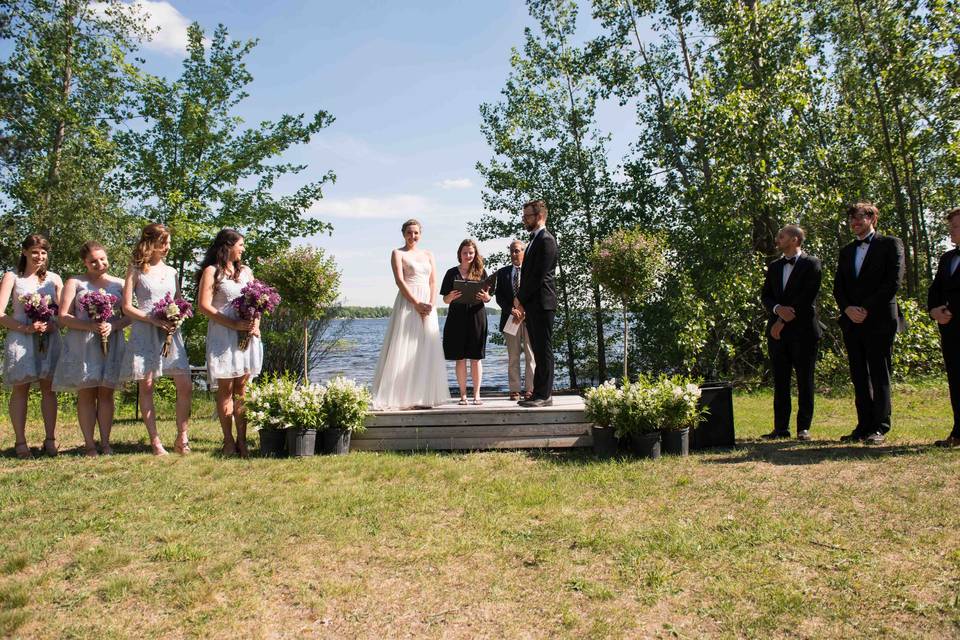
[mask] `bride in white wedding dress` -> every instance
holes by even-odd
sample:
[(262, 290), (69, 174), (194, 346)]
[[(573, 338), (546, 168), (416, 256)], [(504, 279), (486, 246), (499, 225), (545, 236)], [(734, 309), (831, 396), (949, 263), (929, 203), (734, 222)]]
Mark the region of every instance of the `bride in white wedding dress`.
[(429, 251), (416, 249), (421, 233), (421, 224), (415, 220), (409, 220), (401, 226), (406, 246), (393, 250), (391, 257), (392, 270), (399, 290), (381, 351), (372, 386), (373, 408), (377, 410), (434, 407), (450, 399), (446, 368), (435, 302), (438, 290), (434, 257)]

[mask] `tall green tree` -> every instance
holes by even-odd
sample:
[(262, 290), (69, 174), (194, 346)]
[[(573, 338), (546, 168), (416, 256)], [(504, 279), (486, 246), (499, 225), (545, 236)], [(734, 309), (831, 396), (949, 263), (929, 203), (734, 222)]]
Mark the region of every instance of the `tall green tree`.
[(170, 225), (174, 238), (171, 260), (177, 265), (183, 278), (183, 267), (190, 264), (221, 227), (233, 227), (244, 233), (249, 249), (249, 258), (272, 255), (289, 246), (291, 239), (331, 230), (330, 224), (305, 215), (310, 206), (322, 196), (322, 187), (336, 178), (331, 171), (281, 197), (274, 193), (279, 179), (301, 173), (307, 166), (282, 162), (277, 158), (294, 145), (307, 144), (313, 135), (333, 123), (333, 117), (322, 109), (310, 115), (285, 115), (247, 128), (235, 110), (248, 95), (246, 88), (253, 79), (243, 62), (257, 42), (232, 40), (223, 24), (217, 27), (207, 45), (201, 26), (194, 24), (188, 28), (188, 45), (181, 75), (176, 81), (145, 75), (140, 80), (138, 110), (146, 125), (117, 135), (124, 150), (124, 174), (129, 193), (140, 201), (138, 213), (145, 218)]
[(129, 57), (140, 39), (149, 36), (136, 9), (116, 0), (93, 2), (85, 0), (4, 0), (0, 2), (0, 34), (10, 53), (0, 64), (0, 190), (3, 200), (3, 212), (0, 216), (0, 262), (9, 265), (16, 261), (21, 237), (30, 232), (41, 232), (55, 241), (54, 266), (77, 256), (78, 245), (89, 238), (102, 239), (106, 244), (121, 243), (134, 221), (122, 211), (119, 186), (112, 178), (121, 158), (112, 134), (114, 126), (129, 117), (130, 93), (135, 69)]

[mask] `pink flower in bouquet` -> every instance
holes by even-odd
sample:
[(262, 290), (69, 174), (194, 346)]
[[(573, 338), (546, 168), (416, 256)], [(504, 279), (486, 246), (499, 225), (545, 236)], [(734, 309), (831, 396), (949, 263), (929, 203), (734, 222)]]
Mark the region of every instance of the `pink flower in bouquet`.
[[(231, 303), (239, 318), (246, 320), (254, 320), (275, 310), (281, 300), (276, 290), (260, 280), (255, 279), (245, 285), (241, 291), (241, 295), (234, 299)], [(249, 343), (249, 332), (241, 331), (238, 337), (238, 346), (241, 350), (245, 350)]]
[(153, 306), (151, 313), (156, 318), (173, 323), (173, 328), (167, 331), (166, 338), (161, 353), (162, 358), (170, 356), (170, 348), (172, 344), (172, 337), (175, 330), (181, 325), (183, 321), (193, 316), (193, 312), (192, 305), (183, 298), (178, 296), (175, 298), (168, 292), (165, 297), (156, 302)]
[[(93, 321), (99, 323), (108, 322), (115, 314), (115, 306), (119, 300), (117, 296), (108, 293), (102, 288), (96, 291), (88, 291), (77, 298), (77, 303), (85, 309), (89, 318)], [(101, 335), (101, 348), (104, 355), (108, 354), (108, 337)]]
[[(32, 293), (20, 296), (19, 300), (24, 307), (25, 314), (30, 321), (34, 322), (49, 322), (58, 312), (58, 306), (49, 294)], [(46, 350), (47, 337), (46, 333), (39, 335), (39, 341), (38, 349), (41, 354)]]

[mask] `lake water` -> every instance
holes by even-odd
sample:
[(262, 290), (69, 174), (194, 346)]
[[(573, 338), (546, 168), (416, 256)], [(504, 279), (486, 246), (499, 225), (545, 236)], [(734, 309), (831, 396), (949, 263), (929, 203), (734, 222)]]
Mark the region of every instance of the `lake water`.
[[(323, 382), (337, 375), (353, 378), (362, 384), (371, 385), (386, 330), (389, 322), (388, 318), (334, 320), (326, 335), (336, 335), (339, 328), (344, 330), (340, 345), (329, 352), (325, 358), (311, 369), (310, 376), (312, 381)], [(504, 391), (508, 390), (507, 363), (506, 345), (494, 344), (491, 339), (497, 332), (499, 316), (487, 317), (490, 328), (486, 354), (483, 364), (482, 387)], [(451, 387), (457, 386), (453, 362), (447, 362), (448, 381)], [(446, 317), (439, 317), (442, 332)]]

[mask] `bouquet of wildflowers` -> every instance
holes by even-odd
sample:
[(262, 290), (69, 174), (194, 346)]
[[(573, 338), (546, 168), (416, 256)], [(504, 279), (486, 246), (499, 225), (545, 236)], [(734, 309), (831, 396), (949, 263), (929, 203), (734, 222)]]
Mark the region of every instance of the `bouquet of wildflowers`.
[[(281, 299), (276, 290), (260, 280), (254, 279), (245, 285), (241, 291), (241, 295), (234, 299), (231, 303), (239, 318), (250, 321), (272, 312), (279, 304)], [(249, 344), (249, 331), (240, 331), (238, 337), (238, 348), (244, 351)]]
[[(119, 300), (117, 296), (108, 293), (102, 288), (96, 291), (88, 291), (77, 298), (77, 303), (85, 309), (89, 318), (96, 323), (102, 323), (107, 322), (114, 316), (115, 306)], [(107, 355), (108, 351), (108, 337), (100, 335), (102, 355)]]
[[(47, 294), (32, 293), (20, 296), (19, 300), (24, 307), (25, 314), (31, 322), (48, 322), (58, 313), (58, 304), (55, 303), (51, 295)], [(38, 338), (38, 350), (41, 354), (45, 352), (47, 343), (47, 333), (41, 333)]]
[(170, 350), (173, 334), (183, 321), (193, 316), (193, 312), (192, 305), (181, 297), (174, 298), (169, 292), (166, 296), (154, 304), (151, 312), (153, 316), (161, 320), (169, 321), (174, 325), (172, 329), (168, 330), (161, 352), (161, 357), (168, 357), (170, 354)]

